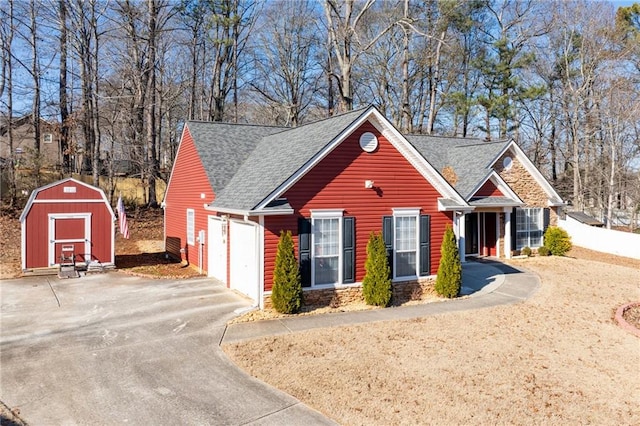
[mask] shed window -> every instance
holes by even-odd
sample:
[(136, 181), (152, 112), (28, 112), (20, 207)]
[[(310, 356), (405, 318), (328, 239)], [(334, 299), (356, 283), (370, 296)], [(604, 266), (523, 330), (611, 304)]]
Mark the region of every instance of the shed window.
[(43, 136), (43, 142), (48, 144), (53, 142), (53, 135), (50, 133), (44, 133)]
[(516, 249), (521, 249), (525, 247), (536, 248), (541, 247), (543, 243), (544, 226), (543, 213), (544, 208), (516, 208)]
[(187, 209), (186, 214), (187, 244), (189, 245), (195, 245), (195, 211), (192, 209)]

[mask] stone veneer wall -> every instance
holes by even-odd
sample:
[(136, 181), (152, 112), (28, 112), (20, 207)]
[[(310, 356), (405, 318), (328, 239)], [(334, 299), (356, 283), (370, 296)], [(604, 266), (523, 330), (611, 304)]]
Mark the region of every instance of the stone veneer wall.
[[(309, 306), (329, 306), (335, 308), (355, 302), (361, 302), (365, 300), (362, 294), (362, 288), (360, 285), (348, 286), (349, 287), (312, 290), (304, 290), (304, 305)], [(392, 305), (399, 305), (414, 300), (420, 300), (429, 296), (435, 295), (435, 275), (417, 280), (393, 283), (392, 300)], [(264, 296), (264, 303), (265, 309), (272, 309), (271, 297), (270, 294)]]
[[(496, 170), (499, 175), (520, 198), (526, 203), (527, 207), (540, 207), (545, 208), (549, 207), (548, 202), (549, 198), (545, 192), (519, 161), (513, 156), (511, 152), (507, 151), (496, 163)], [(550, 219), (550, 225), (556, 226), (558, 217), (556, 208), (551, 208)], [(510, 170), (505, 170), (503, 166), (503, 159), (508, 156), (512, 157), (512, 166)]]

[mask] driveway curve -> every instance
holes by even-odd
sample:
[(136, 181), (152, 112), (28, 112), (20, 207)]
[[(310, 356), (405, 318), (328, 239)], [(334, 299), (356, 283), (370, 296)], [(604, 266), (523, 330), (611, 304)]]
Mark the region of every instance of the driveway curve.
[(116, 272), (64, 280), (51, 277), (35, 277), (0, 281), (0, 399), (13, 408), (20, 409), (21, 417), (31, 424), (93, 424), (98, 425), (145, 424), (278, 425), (295, 423), (316, 424), (335, 424), (292, 397), (247, 375), (228, 360), (220, 348), (226, 322), (239, 310), (249, 308), (250, 302), (211, 280), (201, 279), (178, 281), (141, 279)]

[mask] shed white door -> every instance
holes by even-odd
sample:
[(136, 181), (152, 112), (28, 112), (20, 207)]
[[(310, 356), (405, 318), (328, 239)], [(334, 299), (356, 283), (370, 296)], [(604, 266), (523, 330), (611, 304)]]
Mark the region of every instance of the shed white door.
[(226, 284), (227, 282), (227, 246), (226, 223), (221, 218), (210, 216), (208, 226), (208, 276), (216, 278)]
[(244, 294), (258, 302), (259, 293), (258, 284), (258, 263), (256, 239), (257, 239), (257, 226), (242, 222), (230, 221), (230, 288), (234, 289)]
[(48, 262), (50, 266), (58, 265), (64, 254), (65, 260), (75, 260), (83, 262), (91, 259), (91, 213), (70, 213), (68, 214), (49, 214), (48, 235)]

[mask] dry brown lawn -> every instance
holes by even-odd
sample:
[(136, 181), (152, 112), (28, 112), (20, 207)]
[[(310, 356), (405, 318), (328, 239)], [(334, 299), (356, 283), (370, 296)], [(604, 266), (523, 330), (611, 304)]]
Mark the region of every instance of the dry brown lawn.
[[(514, 261), (514, 265), (526, 268), (538, 274), (542, 283), (541, 288), (531, 299), (518, 304), (473, 311), (444, 314), (410, 321), (397, 321), (315, 330), (227, 345), (223, 349), (233, 361), (252, 375), (288, 393), (344, 425), (465, 424), (576, 424), (640, 425), (640, 339), (618, 327), (612, 319), (615, 309), (622, 304), (640, 299), (640, 261), (614, 259), (607, 264), (592, 260), (593, 256), (582, 256), (591, 259), (548, 257)], [(578, 249), (570, 255), (585, 254)]]

